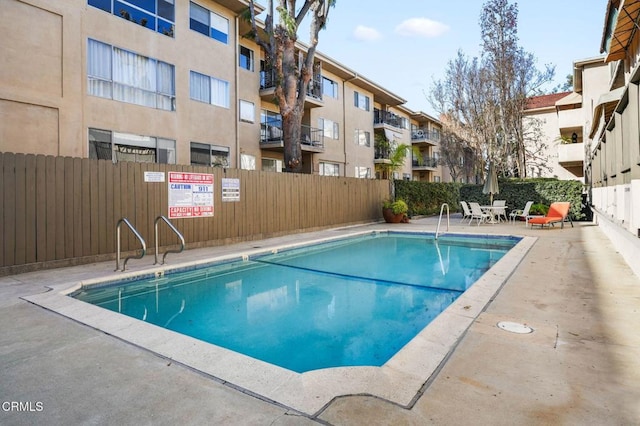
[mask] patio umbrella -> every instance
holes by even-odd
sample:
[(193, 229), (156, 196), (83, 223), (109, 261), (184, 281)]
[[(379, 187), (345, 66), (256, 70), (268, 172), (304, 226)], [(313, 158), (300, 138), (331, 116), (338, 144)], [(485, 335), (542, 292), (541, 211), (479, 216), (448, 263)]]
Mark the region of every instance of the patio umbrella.
[(489, 169), (487, 178), (485, 179), (485, 183), (483, 189), (483, 194), (490, 194), (490, 204), (493, 204), (493, 198), (494, 194), (498, 194), (499, 192), (498, 182), (497, 175), (493, 162), (489, 162)]

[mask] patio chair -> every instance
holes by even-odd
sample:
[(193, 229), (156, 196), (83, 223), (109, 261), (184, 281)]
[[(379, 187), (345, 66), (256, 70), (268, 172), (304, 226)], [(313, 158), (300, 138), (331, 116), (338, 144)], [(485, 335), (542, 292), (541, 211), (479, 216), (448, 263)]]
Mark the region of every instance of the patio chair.
[(509, 213), (509, 218), (511, 222), (515, 222), (515, 220), (519, 218), (524, 219), (526, 227), (528, 224), (528, 220), (529, 212), (533, 203), (533, 201), (528, 201), (525, 205), (524, 209), (521, 209), (515, 210)]
[(555, 226), (553, 224), (560, 222), (561, 224), (561, 230), (564, 226), (564, 221), (568, 218), (573, 228), (573, 223), (569, 215), (570, 206), (570, 202), (555, 202), (550, 205), (549, 211), (546, 216), (542, 217), (533, 217), (528, 220), (528, 222), (533, 228), (533, 225), (540, 225), (542, 229), (545, 225)]
[(494, 200), (493, 202), (493, 206), (494, 208), (492, 212), (497, 217), (498, 221), (501, 221), (503, 217), (505, 221), (507, 221), (506, 208), (506, 200)]
[(471, 213), (469, 206), (466, 201), (461, 201), (460, 203), (461, 205), (463, 210), (462, 217), (461, 221), (464, 221), (466, 219), (470, 219), (472, 214)]
[(489, 213), (485, 213), (477, 202), (470, 202), (469, 204), (471, 211), (471, 217), (469, 221), (469, 225), (475, 218), (477, 221), (477, 225), (485, 222), (491, 218), (491, 216)]

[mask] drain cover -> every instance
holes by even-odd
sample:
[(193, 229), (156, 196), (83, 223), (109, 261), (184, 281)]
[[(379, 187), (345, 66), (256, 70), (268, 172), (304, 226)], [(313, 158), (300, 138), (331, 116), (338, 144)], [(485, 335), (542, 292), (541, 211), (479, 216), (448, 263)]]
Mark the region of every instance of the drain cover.
[(502, 321), (497, 323), (497, 325), (500, 329), (511, 332), (521, 334), (526, 334), (534, 332), (532, 328), (520, 323), (506, 321)]

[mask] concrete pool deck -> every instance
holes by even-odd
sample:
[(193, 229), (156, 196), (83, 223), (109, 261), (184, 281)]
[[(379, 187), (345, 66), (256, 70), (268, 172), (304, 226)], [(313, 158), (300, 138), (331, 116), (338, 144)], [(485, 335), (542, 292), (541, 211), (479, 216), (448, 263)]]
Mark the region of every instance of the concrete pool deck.
[[(190, 367), (163, 356), (52, 312), (25, 300), (44, 292), (46, 286), (55, 288), (103, 275), (113, 275), (114, 262), (43, 271), (0, 278), (0, 319), (3, 331), (0, 337), (0, 395), (3, 401), (32, 402), (33, 411), (21, 412), (1, 409), (0, 424), (48, 423), (53, 424), (148, 424), (181, 423), (194, 424), (364, 424), (636, 424), (640, 422), (640, 304), (640, 282), (597, 227), (587, 223), (576, 224), (576, 228), (526, 229), (523, 224), (469, 225), (452, 216), (451, 232), (508, 234), (538, 237), (520, 264), (507, 279), (493, 300), (472, 318), (441, 363), (417, 387), (413, 376), (388, 384), (371, 374), (368, 388), (347, 390), (354, 383), (349, 375), (336, 375), (334, 383), (345, 382), (347, 391), (341, 396), (325, 400), (322, 395), (305, 410), (275, 400), (261, 393), (252, 394), (246, 387), (203, 371), (210, 364), (226, 365), (214, 355), (200, 366)], [(193, 250), (167, 257), (168, 264), (203, 259), (232, 251), (252, 250), (259, 246), (293, 243), (358, 230), (386, 229), (387, 225), (375, 224), (243, 243), (231, 246)], [(508, 333), (495, 325), (502, 320), (523, 323), (535, 329), (531, 334)], [(400, 225), (396, 229), (434, 231), (438, 219), (427, 218)], [(131, 271), (147, 269), (152, 262), (148, 257), (128, 262)], [(308, 387), (302, 381), (294, 394), (304, 395)], [(401, 400), (394, 400), (393, 392), (403, 393)], [(236, 373), (229, 363), (223, 369)], [(251, 374), (251, 364), (243, 368)], [(130, 327), (119, 324), (121, 331)], [(429, 364), (426, 353), (423, 362)]]

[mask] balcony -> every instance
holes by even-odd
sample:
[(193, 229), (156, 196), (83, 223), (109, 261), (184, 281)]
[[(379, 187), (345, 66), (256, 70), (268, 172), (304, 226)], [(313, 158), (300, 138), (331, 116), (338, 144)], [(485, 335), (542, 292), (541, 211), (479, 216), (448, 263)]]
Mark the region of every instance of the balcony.
[(558, 145), (558, 163), (577, 177), (584, 177), (584, 162), (585, 158), (584, 143), (570, 143), (568, 144), (562, 144)]
[(584, 124), (585, 120), (584, 115), (584, 111), (580, 108), (577, 109), (563, 110), (558, 111), (558, 128), (562, 130), (564, 129), (579, 128), (581, 129)]
[[(263, 149), (282, 152), (284, 147), (282, 124), (279, 120), (261, 124), (261, 129), (260, 148)], [(320, 153), (324, 152), (324, 133), (322, 129), (314, 128), (302, 124), (300, 142), (302, 152)]]
[(412, 162), (412, 166), (413, 170), (436, 170), (438, 166), (438, 158), (429, 156), (422, 156), (422, 164), (419, 163), (418, 158), (413, 157)]
[(418, 144), (437, 145), (440, 140), (440, 132), (436, 130), (429, 130), (425, 128), (414, 128), (411, 133), (411, 142), (414, 144)]
[(390, 147), (375, 147), (374, 150), (374, 164), (391, 164), (390, 158), (391, 152), (392, 151)]
[[(322, 74), (314, 74), (314, 75), (308, 86), (305, 107), (306, 108), (320, 107), (324, 105), (322, 95)], [(274, 97), (276, 77), (275, 70), (265, 70), (260, 72), (260, 95), (263, 100), (272, 101)]]
[(403, 129), (403, 121), (402, 117), (388, 111), (378, 110), (380, 109), (374, 109), (374, 128), (378, 127), (383, 127), (386, 125), (399, 129)]

